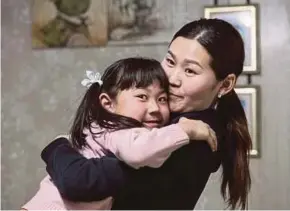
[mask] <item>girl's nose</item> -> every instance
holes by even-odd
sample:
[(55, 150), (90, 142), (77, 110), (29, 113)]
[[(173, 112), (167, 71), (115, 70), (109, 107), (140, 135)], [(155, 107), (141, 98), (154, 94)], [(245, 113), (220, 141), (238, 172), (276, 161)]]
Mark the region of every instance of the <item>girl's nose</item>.
[(148, 112), (150, 113), (159, 112), (160, 110), (159, 106), (155, 100), (153, 100), (149, 103)]

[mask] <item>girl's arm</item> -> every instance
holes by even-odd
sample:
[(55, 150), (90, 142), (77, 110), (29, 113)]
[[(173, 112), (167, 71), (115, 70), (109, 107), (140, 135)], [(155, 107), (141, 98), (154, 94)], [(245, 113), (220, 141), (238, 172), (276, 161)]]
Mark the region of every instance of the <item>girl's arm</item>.
[[(51, 143), (42, 151), (41, 156), (47, 165), (46, 169), (60, 193), (65, 199), (76, 201), (83, 201), (83, 202), (103, 199), (107, 197), (116, 195), (119, 190), (123, 187), (126, 177), (123, 170), (122, 170), (120, 161), (112, 155), (100, 158), (87, 159), (80, 154), (74, 149), (70, 145), (66, 138), (58, 138)], [(87, 195), (90, 192), (95, 194), (93, 196)]]
[(106, 143), (106, 147), (110, 150), (120, 159), (132, 167), (137, 169), (141, 167), (147, 166), (155, 168), (159, 168), (166, 160), (170, 156), (172, 152), (189, 143), (189, 140), (206, 140), (211, 145), (213, 142), (216, 146), (216, 138), (214, 133), (207, 124), (201, 121), (185, 119), (187, 118), (184, 118), (177, 123), (161, 128), (156, 128), (151, 130), (144, 128), (137, 128), (117, 131), (112, 133), (105, 139)]
[(186, 132), (178, 124), (175, 124), (158, 129), (156, 128), (151, 130), (144, 128), (137, 128), (118, 131), (111, 133), (106, 140), (106, 146), (114, 153), (116, 157), (128, 164), (130, 166), (136, 169), (146, 166), (157, 168), (161, 166), (170, 155), (174, 151), (179, 148), (189, 143), (189, 138)]

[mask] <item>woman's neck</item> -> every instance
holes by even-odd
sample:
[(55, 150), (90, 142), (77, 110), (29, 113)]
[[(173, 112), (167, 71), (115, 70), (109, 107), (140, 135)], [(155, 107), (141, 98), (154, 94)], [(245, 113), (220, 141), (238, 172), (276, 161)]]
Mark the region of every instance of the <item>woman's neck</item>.
[(214, 111), (215, 109), (211, 107), (203, 110), (195, 111), (179, 112), (171, 112), (171, 116), (170, 114), (171, 119), (182, 115), (198, 114), (208, 113)]

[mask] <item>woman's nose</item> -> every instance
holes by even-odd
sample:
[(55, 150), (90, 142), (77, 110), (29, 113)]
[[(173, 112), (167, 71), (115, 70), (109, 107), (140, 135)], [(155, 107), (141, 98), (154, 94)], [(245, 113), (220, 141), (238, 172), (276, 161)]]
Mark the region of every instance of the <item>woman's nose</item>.
[(170, 75), (169, 73), (168, 76), (169, 82), (171, 86), (177, 87), (181, 86), (181, 82), (180, 75), (178, 70), (173, 70), (175, 71), (171, 71)]

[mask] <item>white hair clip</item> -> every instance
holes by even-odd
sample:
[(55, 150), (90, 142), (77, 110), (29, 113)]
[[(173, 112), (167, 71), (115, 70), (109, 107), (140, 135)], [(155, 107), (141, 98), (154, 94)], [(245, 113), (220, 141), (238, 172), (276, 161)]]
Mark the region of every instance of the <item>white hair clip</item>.
[(83, 79), (81, 83), (84, 86), (88, 88), (94, 83), (98, 83), (100, 86), (104, 83), (103, 82), (101, 79), (101, 74), (98, 72), (94, 73), (94, 71), (88, 70), (86, 70), (86, 74), (87, 78)]

